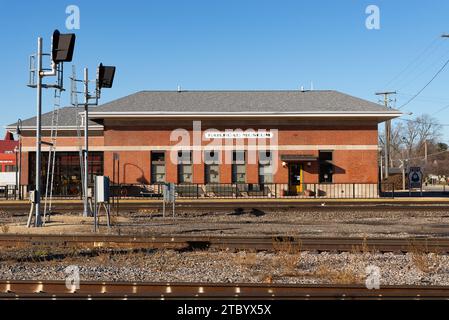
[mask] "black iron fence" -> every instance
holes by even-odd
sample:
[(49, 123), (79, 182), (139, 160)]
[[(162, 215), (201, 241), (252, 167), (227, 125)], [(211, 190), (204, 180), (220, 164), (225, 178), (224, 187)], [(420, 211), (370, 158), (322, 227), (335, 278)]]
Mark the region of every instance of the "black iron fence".
[(0, 186), (0, 198), (2, 198), (8, 200), (13, 200), (18, 198), (18, 193), (15, 185), (8, 185), (6, 186)]
[[(268, 199), (292, 198), (309, 199), (317, 198), (336, 199), (374, 199), (380, 197), (379, 184), (357, 184), (353, 183), (341, 184), (304, 184), (295, 186), (284, 184), (269, 183), (271, 184), (175, 184), (176, 197), (184, 199), (230, 199), (249, 198), (255, 199), (259, 198)], [(162, 198), (163, 194), (163, 184), (148, 185), (128, 184), (117, 185), (111, 186), (111, 196), (123, 199), (144, 198)]]
[[(330, 184), (310, 183), (294, 186), (287, 184), (267, 183), (269, 184), (175, 184), (176, 197), (183, 199), (295, 199), (368, 199), (387, 198), (410, 197), (440, 197), (449, 196), (449, 188), (444, 188), (440, 191), (416, 190), (412, 192), (396, 189), (393, 183), (370, 184), (366, 183), (336, 183)], [(121, 184), (119, 185), (111, 185), (110, 190), (110, 195), (115, 199), (161, 199), (163, 196), (163, 184), (153, 184), (149, 185), (139, 184)], [(21, 186), (22, 191), (18, 192), (13, 185), (9, 186), (0, 186), (0, 199), (18, 199), (18, 195), (24, 195), (24, 198), (28, 198), (27, 194), (25, 190), (27, 186)], [(73, 194), (53, 194), (53, 198), (64, 199), (83, 198), (79, 192)]]

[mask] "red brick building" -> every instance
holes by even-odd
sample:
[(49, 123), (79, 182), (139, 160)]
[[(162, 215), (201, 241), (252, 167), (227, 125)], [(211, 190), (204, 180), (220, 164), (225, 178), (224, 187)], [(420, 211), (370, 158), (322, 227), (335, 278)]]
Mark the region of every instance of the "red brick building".
[[(202, 195), (207, 194), (206, 185), (233, 184), (256, 186), (273, 185), (271, 191), (284, 195), (300, 194), (314, 186), (354, 184), (352, 192), (362, 185), (370, 185), (377, 191), (378, 177), (378, 123), (400, 116), (400, 112), (335, 91), (142, 91), (91, 109), (89, 113), (90, 133), (90, 175), (103, 174), (110, 177), (114, 183), (151, 185), (163, 182), (201, 185)], [(76, 185), (80, 182), (79, 146), (83, 144), (82, 138), (77, 135), (76, 118), (83, 110), (72, 107), (60, 109), (58, 130), (56, 172), (60, 181), (56, 182), (55, 191), (64, 194), (75, 194), (80, 191)], [(21, 184), (32, 187), (34, 179), (35, 118), (23, 121), (23, 143)], [(47, 140), (50, 132), (51, 113), (43, 114), (43, 137)], [(179, 141), (189, 141), (189, 146), (179, 147)], [(43, 146), (44, 153), (43, 170), (45, 175), (45, 151), (49, 147)], [(16, 125), (11, 125), (8, 129), (13, 130)], [(215, 140), (216, 146), (208, 145)], [(201, 125), (200, 131), (193, 128)]]
[(15, 151), (18, 146), (18, 141), (15, 141), (11, 132), (7, 132), (4, 140), (0, 140), (0, 186), (15, 185), (16, 179), (16, 160), (17, 160)]

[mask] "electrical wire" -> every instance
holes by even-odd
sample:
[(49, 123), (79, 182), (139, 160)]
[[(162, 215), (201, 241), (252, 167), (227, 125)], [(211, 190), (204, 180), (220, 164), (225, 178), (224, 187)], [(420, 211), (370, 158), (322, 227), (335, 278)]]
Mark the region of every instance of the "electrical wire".
[(432, 63), (426, 66), (418, 73), (413, 77), (407, 78), (406, 78), (402, 81), (396, 86), (397, 90), (397, 91), (401, 91), (405, 88), (407, 88), (414, 84), (414, 83), (419, 81), (430, 71), (428, 70), (432, 70), (436, 67), (438, 67), (441, 62), (442, 61), (446, 61), (449, 57), (449, 51), (443, 54), (435, 59)]
[[(418, 56), (414, 59), (400, 72), (388, 82), (385, 86), (385, 88), (386, 88), (401, 76), (407, 72), (420, 58), (424, 56), (424, 54), (432, 48), (439, 39), (439, 37), (436, 37)], [(420, 62), (415, 68), (421, 65), (423, 61)], [(442, 44), (440, 41), (440, 43), (437, 47), (438, 49), (441, 44)]]
[[(408, 161), (413, 160), (418, 160), (420, 159), (425, 160), (425, 156), (421, 156), (419, 157), (410, 158), (402, 159), (393, 159), (393, 161), (397, 161), (406, 160)], [(443, 151), (427, 155), (427, 157), (435, 156), (438, 155), (443, 154), (449, 152), (449, 150), (444, 150), (446, 151)]]
[(424, 87), (420, 90), (410, 99), (404, 104), (402, 105), (398, 108), (399, 110), (411, 103), (414, 100), (431, 84), (446, 67), (449, 63), (449, 58), (444, 64), (431, 79)]
[[(408, 119), (396, 118), (398, 119), (394, 119), (394, 120), (410, 122), (417, 123), (422, 123), (422, 121), (412, 119)], [(442, 124), (435, 122), (431, 122), (430, 124), (446, 127), (449, 127), (449, 124)]]

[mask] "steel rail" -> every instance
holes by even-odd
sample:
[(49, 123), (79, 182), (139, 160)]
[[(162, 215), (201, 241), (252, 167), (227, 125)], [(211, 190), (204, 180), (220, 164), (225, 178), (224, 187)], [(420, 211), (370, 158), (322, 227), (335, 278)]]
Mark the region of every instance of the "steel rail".
[(0, 299), (163, 299), (293, 299), (421, 299), (449, 299), (449, 287), (419, 286), (382, 286), (378, 289), (370, 290), (360, 285), (313, 285), (291, 284), (232, 284), (210, 283), (142, 283), (120, 282), (101, 282), (81, 281), (79, 288), (67, 286), (65, 281), (10, 281), (0, 280)]
[(0, 247), (4, 248), (39, 247), (64, 248), (115, 249), (164, 249), (187, 250), (203, 249), (220, 250), (244, 250), (267, 251), (287, 251), (291, 250), (320, 252), (324, 251), (337, 252), (394, 252), (399, 253), (412, 251), (442, 253), (449, 253), (449, 238), (350, 238), (332, 237), (324, 238), (277, 236), (258, 237), (212, 236), (134, 236), (112, 235), (64, 235), (20, 234), (0, 234)]
[[(337, 202), (323, 200), (319, 202), (291, 201), (287, 202), (277, 201), (253, 201), (243, 202), (239, 201), (233, 202), (208, 201), (200, 200), (202, 201), (184, 202), (180, 202), (176, 205), (179, 209), (188, 211), (191, 210), (224, 210), (247, 209), (308, 209), (331, 210), (356, 210), (360, 211), (375, 210), (395, 210), (406, 211), (429, 210), (443, 210), (449, 208), (449, 202), (432, 202), (434, 201), (411, 202), (406, 204), (402, 203), (383, 203), (366, 201), (356, 202), (347, 202), (343, 201)], [(162, 209), (162, 202), (149, 201), (147, 202), (138, 202), (124, 201), (120, 203), (120, 212), (134, 212), (143, 209)], [(54, 203), (53, 208), (53, 212), (57, 213), (78, 212), (82, 209), (82, 203), (68, 203)], [(29, 204), (25, 202), (15, 203), (2, 203), (0, 200), (0, 210), (7, 212), (24, 212), (29, 210)]]

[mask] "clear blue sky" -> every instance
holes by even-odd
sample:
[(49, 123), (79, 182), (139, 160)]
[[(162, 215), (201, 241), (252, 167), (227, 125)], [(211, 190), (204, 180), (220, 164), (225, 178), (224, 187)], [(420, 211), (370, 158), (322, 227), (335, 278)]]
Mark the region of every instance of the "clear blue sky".
[[(36, 37), (44, 36), (44, 46), (48, 52), (52, 30), (56, 28), (65, 33), (66, 7), (71, 4), (79, 5), (81, 13), (81, 29), (76, 31), (77, 39), (74, 61), (80, 74), (86, 65), (93, 72), (99, 62), (117, 65), (117, 72), (114, 88), (103, 91), (103, 103), (140, 90), (175, 90), (178, 84), (185, 90), (260, 89), (297, 89), (302, 85), (308, 89), (312, 80), (316, 89), (334, 89), (376, 102), (378, 98), (373, 93), (378, 90), (399, 90), (398, 107), (426, 84), (449, 57), (449, 39), (437, 39), (441, 34), (449, 31), (449, 0), (420, 1), (414, 0), (380, 0), (248, 1), (193, 1), (60, 1), (2, 1), (0, 9), (0, 26), (1, 42), (0, 59), (2, 74), (0, 81), (1, 128), (19, 118), (25, 119), (35, 115), (35, 91), (25, 86), (27, 79), (27, 56), (36, 51)], [(419, 97), (404, 109), (418, 115), (422, 113), (432, 114), (449, 104), (449, 66)], [(365, 27), (366, 7), (371, 4), (379, 5), (381, 30), (369, 30)], [(449, 108), (435, 115), (441, 123), (449, 124)], [(44, 111), (51, 111), (52, 91), (46, 90)], [(449, 142), (449, 125), (445, 130), (444, 141)], [(416, 62), (403, 73), (399, 73), (412, 62)], [(64, 97), (66, 105), (69, 101), (67, 92)]]

